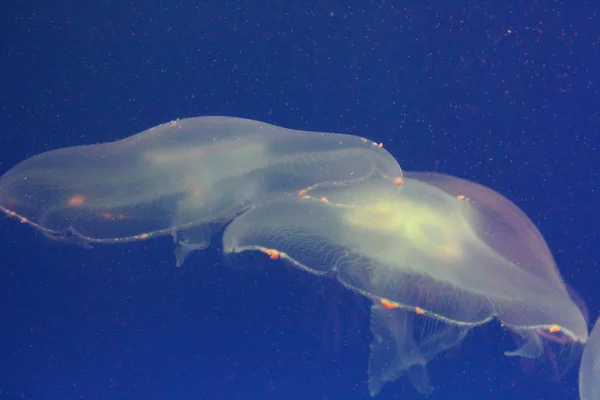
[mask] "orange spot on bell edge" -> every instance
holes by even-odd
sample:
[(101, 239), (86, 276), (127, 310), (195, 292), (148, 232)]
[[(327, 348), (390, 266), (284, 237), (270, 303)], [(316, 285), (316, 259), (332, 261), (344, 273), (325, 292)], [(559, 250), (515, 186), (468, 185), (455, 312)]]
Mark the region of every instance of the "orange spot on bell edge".
[(557, 333), (561, 331), (560, 327), (557, 325), (553, 325), (549, 327), (548, 331), (551, 333)]
[(259, 250), (270, 257), (270, 259), (275, 260), (279, 259), (281, 257), (281, 253), (278, 251), (274, 249), (269, 249), (263, 248)]
[(398, 308), (400, 307), (399, 303), (393, 302), (389, 300), (381, 298), (380, 301), (383, 307), (387, 309), (393, 309)]

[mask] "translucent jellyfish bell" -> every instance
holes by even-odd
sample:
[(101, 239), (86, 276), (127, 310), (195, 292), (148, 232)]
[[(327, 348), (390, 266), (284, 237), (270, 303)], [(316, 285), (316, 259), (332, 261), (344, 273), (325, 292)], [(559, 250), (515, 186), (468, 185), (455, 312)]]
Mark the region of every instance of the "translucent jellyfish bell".
[[(374, 335), (369, 365), (369, 388), (372, 395), (377, 394), (385, 383), (407, 374), (417, 389), (424, 393), (432, 392), (425, 366), (436, 354), (459, 343), (470, 329), (497, 317), (505, 327), (521, 336), (523, 345), (507, 354), (535, 358), (542, 354), (545, 338), (562, 343), (584, 343), (587, 338), (586, 320), (567, 292), (546, 243), (531, 221), (511, 202), (494, 191), (477, 184), (445, 175), (425, 173), (406, 174), (403, 187), (399, 188), (380, 178), (321, 187), (257, 205), (235, 219), (226, 229), (223, 240), (226, 253), (258, 250), (315, 274), (333, 273), (344, 286), (373, 299), (371, 326)], [(413, 326), (419, 323), (419, 318), (431, 319), (425, 334), (413, 335)]]
[(600, 317), (596, 322), (588, 341), (583, 351), (580, 367), (579, 376), (579, 391), (581, 400), (600, 400)]
[[(540, 357), (548, 340), (566, 347), (587, 342), (587, 320), (566, 289), (543, 237), (531, 222), (514, 204), (492, 190), (470, 182), (440, 174), (410, 174), (401, 189), (402, 173), (396, 160), (379, 145), (356, 136), (291, 130), (254, 121), (225, 117), (204, 117), (173, 121), (116, 142), (54, 150), (23, 161), (0, 178), (0, 210), (33, 226), (53, 239), (107, 243), (140, 240), (160, 235), (173, 235), (178, 266), (191, 251), (207, 247), (214, 228), (219, 231), (229, 222), (222, 239), (226, 253), (257, 250), (312, 273), (334, 275), (343, 285), (373, 300), (371, 322), (373, 337), (369, 367), (369, 391), (376, 395), (384, 384), (406, 374), (420, 392), (431, 393), (426, 364), (440, 352), (458, 344), (470, 329), (495, 317), (521, 338), (522, 345), (506, 354), (532, 358)], [(582, 400), (598, 400), (599, 393), (600, 328), (597, 323), (581, 357), (580, 388)], [(421, 325), (427, 326), (418, 334), (412, 334)]]
[(365, 139), (350, 135), (291, 130), (255, 121), (228, 117), (201, 117), (172, 121), (116, 142), (54, 150), (29, 158), (8, 171), (0, 180), (0, 207), (4, 212), (36, 227), (52, 238), (63, 240), (77, 240), (81, 243), (132, 241), (170, 233), (178, 244), (176, 252), (178, 266), (190, 252), (208, 246), (213, 223), (221, 226), (251, 205), (312, 185), (361, 180), (376, 175), (392, 180), (401, 179), (401, 170), (395, 159), (379, 145)]

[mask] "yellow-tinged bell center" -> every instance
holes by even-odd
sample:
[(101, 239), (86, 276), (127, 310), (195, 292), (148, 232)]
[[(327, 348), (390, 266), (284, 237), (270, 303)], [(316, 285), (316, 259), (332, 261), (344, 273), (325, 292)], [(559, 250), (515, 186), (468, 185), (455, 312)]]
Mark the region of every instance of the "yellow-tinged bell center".
[[(412, 248), (416, 251), (426, 253), (430, 256), (436, 256), (445, 261), (452, 261), (462, 257), (464, 253), (462, 245), (464, 238), (475, 235), (467, 219), (461, 212), (462, 204), (449, 204), (445, 207), (433, 207), (427, 203), (419, 203), (405, 198), (401, 199), (378, 199), (373, 205), (361, 205), (349, 208), (345, 218), (347, 223), (358, 228), (396, 236), (404, 247)], [(448, 200), (452, 202), (462, 202), (448, 195)]]

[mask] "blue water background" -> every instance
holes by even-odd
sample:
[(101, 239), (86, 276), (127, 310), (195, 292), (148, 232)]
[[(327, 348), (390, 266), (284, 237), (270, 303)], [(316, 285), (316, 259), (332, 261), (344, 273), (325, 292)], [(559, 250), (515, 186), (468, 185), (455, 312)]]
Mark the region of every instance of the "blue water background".
[[(565, 279), (585, 301), (593, 321), (600, 310), (600, 174), (600, 6), (592, 2), (372, 1), (41, 1), (6, 1), (0, 7), (0, 172), (37, 153), (61, 147), (116, 140), (172, 119), (206, 115), (225, 115), (251, 118), (291, 128), (357, 134), (384, 144), (406, 170), (440, 171), (482, 183), (506, 195), (525, 211), (543, 232)], [(3, 217), (0, 222), (0, 399), (368, 399), (366, 368), (370, 338), (367, 301), (335, 284), (257, 257), (231, 267), (216, 246), (193, 256), (182, 268), (176, 269), (169, 238), (116, 246), (97, 246), (91, 250), (51, 242), (29, 227)], [(526, 374), (519, 360), (502, 356), (515, 343), (497, 323), (474, 330), (460, 347), (430, 363), (430, 376), (437, 390), (431, 399), (577, 399), (577, 367), (556, 382), (542, 374)], [(385, 387), (378, 399), (423, 399), (404, 378)]]

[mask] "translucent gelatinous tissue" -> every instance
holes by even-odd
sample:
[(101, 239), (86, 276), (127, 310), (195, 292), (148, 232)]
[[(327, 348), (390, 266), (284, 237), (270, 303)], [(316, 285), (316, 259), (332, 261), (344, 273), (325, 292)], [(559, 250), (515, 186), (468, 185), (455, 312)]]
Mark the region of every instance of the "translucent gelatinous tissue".
[[(511, 202), (497, 193), (480, 185), (450, 176), (430, 173), (406, 173), (401, 190), (380, 177), (340, 185), (324, 186), (296, 196), (281, 197), (274, 201), (257, 205), (238, 217), (226, 228), (223, 239), (225, 251), (230, 253), (257, 250), (315, 274), (334, 274), (343, 285), (373, 300), (371, 323), (373, 338), (369, 368), (370, 394), (376, 395), (384, 384), (407, 374), (419, 392), (429, 393), (433, 390), (425, 366), (435, 355), (460, 343), (470, 329), (495, 318), (520, 337), (521, 346), (505, 354), (530, 358), (542, 356), (546, 342), (564, 344), (566, 350), (587, 340), (587, 327), (585, 317), (568, 293), (545, 242), (531, 221)], [(424, 317), (431, 319), (424, 330), (414, 329)]]
[(131, 241), (171, 233), (178, 244), (176, 253), (180, 265), (190, 251), (208, 246), (212, 231), (252, 205), (319, 183), (356, 181), (376, 174), (393, 180), (401, 178), (401, 171), (397, 162), (387, 151), (371, 141), (350, 135), (291, 130), (255, 121), (229, 117), (201, 117), (173, 121), (147, 130), (119, 141), (54, 150), (29, 158), (8, 171), (0, 180), (0, 206), (5, 212), (33, 225), (49, 236), (61, 240), (76, 240), (82, 243)]
[(435, 173), (402, 173), (398, 162), (379, 144), (357, 136), (286, 129), (255, 121), (228, 117), (198, 117), (170, 122), (115, 142), (53, 150), (25, 160), (0, 177), (0, 209), (54, 239), (75, 241), (81, 244), (127, 242), (171, 234), (176, 244), (176, 263), (180, 266), (192, 251), (209, 247), (211, 236), (222, 233), (223, 250), (235, 262), (235, 253), (254, 251), (265, 253), (275, 264), (284, 262), (313, 274), (333, 276), (346, 287), (372, 300), (371, 327), (373, 336), (368, 370), (370, 395), (377, 395), (385, 384), (406, 375), (420, 393), (433, 392), (426, 366), (440, 352), (460, 344), (470, 329), (496, 318), (519, 338), (519, 346), (505, 354), (534, 359), (543, 356), (549, 346), (561, 348), (562, 359), (568, 362), (587, 341), (580, 367), (580, 399), (599, 400), (600, 328), (596, 327), (589, 340), (585, 308), (564, 285), (550, 251), (538, 229), (517, 206), (491, 189), (462, 179)]

